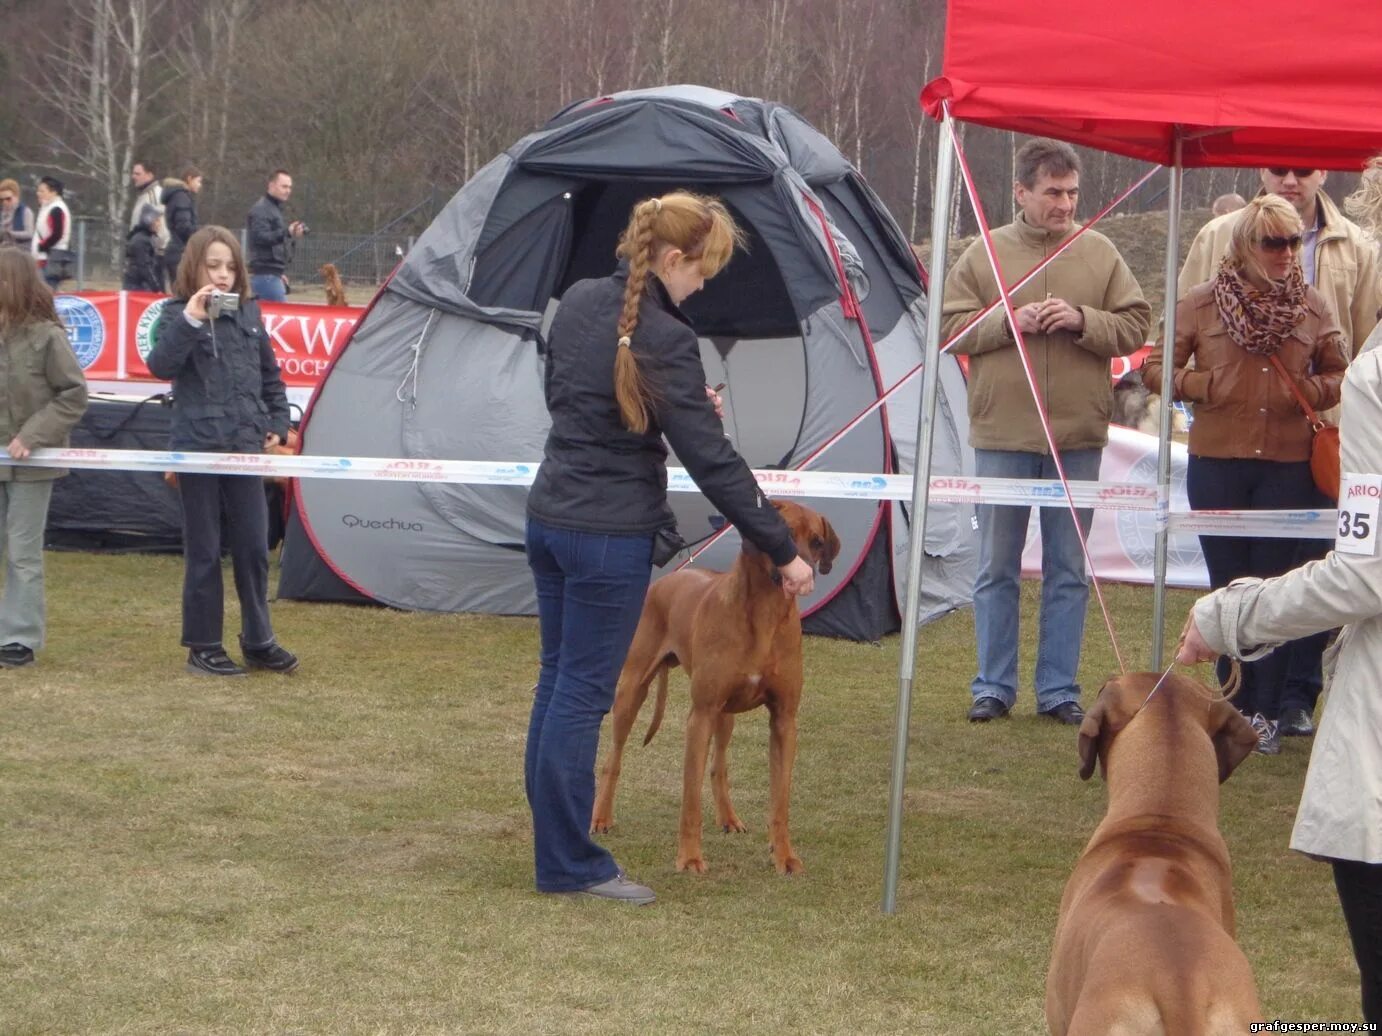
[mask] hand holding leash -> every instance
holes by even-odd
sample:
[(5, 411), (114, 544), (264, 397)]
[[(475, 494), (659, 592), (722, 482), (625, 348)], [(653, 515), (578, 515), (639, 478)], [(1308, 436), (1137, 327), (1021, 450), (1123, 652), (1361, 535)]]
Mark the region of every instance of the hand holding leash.
[(1191, 665), (1206, 661), (1212, 661), (1218, 657), (1218, 653), (1211, 650), (1203, 638), (1195, 623), (1193, 608), (1181, 632), (1175, 661), (1181, 664)]
[(726, 383), (721, 382), (713, 388), (706, 386), (706, 390), (707, 398), (712, 402), (717, 418), (723, 421), (724, 417), (723, 400), (720, 393), (726, 386)]

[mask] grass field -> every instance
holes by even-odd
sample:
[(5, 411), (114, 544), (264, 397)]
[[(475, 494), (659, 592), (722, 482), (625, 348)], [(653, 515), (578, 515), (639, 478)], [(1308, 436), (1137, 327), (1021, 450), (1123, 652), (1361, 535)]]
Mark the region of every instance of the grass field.
[[(792, 827), (807, 875), (780, 879), (766, 857), (766, 721), (761, 711), (741, 720), (734, 753), (735, 800), (751, 834), (707, 833), (708, 876), (673, 872), (684, 684), (675, 678), (668, 724), (649, 748), (630, 747), (610, 846), (632, 875), (655, 886), (660, 902), (645, 909), (535, 894), (520, 768), (537, 633), (532, 619), (427, 615), (287, 602), (274, 607), (279, 637), (304, 658), (299, 676), (220, 680), (184, 675), (178, 640), (179, 559), (49, 554), (49, 644), (34, 669), (0, 672), (0, 1033), (860, 1033), (977, 1034), (1041, 1033), (1044, 977), (1061, 886), (1105, 805), (1102, 783), (1078, 781), (1074, 731), (1035, 716), (1026, 690), (1013, 720), (975, 728), (964, 721), (973, 650), (971, 616), (959, 612), (923, 630), (910, 757), (899, 915), (880, 913), (887, 783), (897, 684), (898, 638), (878, 646), (810, 638)], [(1278, 758), (1251, 757), (1223, 788), (1223, 829), (1234, 857), (1240, 940), (1255, 969), (1269, 1019), (1358, 1019), (1356, 976), (1328, 870), (1286, 849), (1309, 745), (1292, 739)], [(1109, 592), (1126, 653), (1145, 662), (1151, 590), (1117, 586)], [(1114, 663), (1094, 613), (1083, 675), (1087, 704)], [(1172, 594), (1170, 625), (1177, 630), (1191, 595)]]

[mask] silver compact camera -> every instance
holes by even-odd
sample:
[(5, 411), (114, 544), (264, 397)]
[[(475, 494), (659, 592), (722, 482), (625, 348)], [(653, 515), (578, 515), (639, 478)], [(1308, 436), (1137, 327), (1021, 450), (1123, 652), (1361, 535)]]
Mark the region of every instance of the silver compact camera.
[(210, 319), (215, 320), (224, 314), (235, 313), (239, 310), (240, 297), (237, 293), (229, 292), (213, 291), (208, 298), (207, 311)]

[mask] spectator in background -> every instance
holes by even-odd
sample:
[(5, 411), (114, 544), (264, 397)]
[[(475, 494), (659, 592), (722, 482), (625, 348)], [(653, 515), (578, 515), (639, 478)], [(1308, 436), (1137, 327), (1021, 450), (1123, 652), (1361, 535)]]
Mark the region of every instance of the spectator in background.
[[(163, 215), (163, 205), (161, 199), (162, 190), (153, 167), (144, 162), (134, 162), (131, 173), (131, 182), (136, 191), (132, 204), (128, 227), (132, 230), (138, 226), (141, 220), (144, 206), (153, 206), (159, 214)], [(160, 232), (155, 243), (159, 254), (163, 254), (167, 239), (166, 232)]]
[(31, 250), (49, 287), (56, 291), (62, 281), (72, 276), (75, 257), (71, 251), (72, 218), (63, 196), (64, 184), (53, 176), (45, 176), (39, 181), (36, 192), (40, 207), (35, 224), (35, 231), (31, 243)]
[[(53, 294), (42, 285), (33, 256), (10, 246), (0, 248), (0, 354), (5, 357), (6, 373), (0, 380), (0, 436), (11, 459), (25, 460), (33, 449), (67, 446), (69, 433), (86, 409), (88, 396), (84, 375), (56, 313)], [(60, 468), (0, 465), (0, 552), (6, 557), (4, 587), (0, 599), (0, 666), (11, 668), (33, 664), (35, 651), (43, 646), (46, 627), (43, 562), (43, 538), (54, 479), (68, 473)]]
[(163, 181), (161, 200), (164, 207), (164, 227), (167, 238), (163, 259), (168, 283), (172, 284), (176, 279), (177, 269), (187, 242), (198, 227), (198, 217), (196, 209), (196, 197), (204, 184), (204, 176), (198, 168), (190, 166), (183, 173), (181, 179), (168, 178)]
[[(1016, 320), (1033, 357), (1036, 383), (1066, 475), (1073, 480), (1097, 480), (1113, 404), (1110, 359), (1132, 354), (1145, 344), (1152, 313), (1133, 275), (1111, 241), (1096, 232), (1087, 230), (1025, 287), (1012, 294)], [(968, 400), (976, 476), (1024, 479), (1055, 479), (1057, 471), (1008, 318), (1001, 308), (978, 324), (954, 349), (970, 356)], [(974, 602), (978, 671), (971, 685), (970, 722), (984, 722), (1009, 715), (1017, 694), (1021, 558), (1029, 521), (1030, 507), (982, 505), (977, 508), (980, 543)], [(1035, 688), (1037, 711), (1059, 723), (1077, 725), (1084, 719), (1077, 679), (1089, 589), (1080, 532), (1067, 508), (1040, 509), (1043, 578)], [(1004, 275), (1019, 279), (1074, 235), (1081, 165), (1070, 145), (1039, 137), (1022, 146), (1017, 156), (1017, 219), (992, 235)], [(944, 283), (945, 336), (954, 334), (1000, 295), (981, 241), (968, 247)], [(1080, 525), (1087, 536), (1093, 511), (1081, 509)]]
[(152, 292), (162, 294), (165, 290), (163, 275), (163, 266), (157, 253), (157, 234), (163, 218), (153, 206), (145, 205), (141, 213), (138, 224), (128, 232), (125, 254), (125, 266), (122, 287), (128, 291)]
[[(1348, 358), (1355, 355), (1377, 322), (1377, 313), (1381, 300), (1376, 247), (1358, 226), (1346, 218), (1322, 188), (1328, 176), (1325, 170), (1289, 167), (1271, 167), (1260, 170), (1262, 188), (1257, 196), (1276, 195), (1295, 207), (1303, 225), (1303, 241), (1299, 258), (1306, 284), (1317, 288), (1331, 307), (1344, 336)], [(1213, 280), (1229, 250), (1236, 214), (1232, 212), (1204, 224), (1192, 243), (1178, 281), (1178, 293), (1181, 298), (1194, 286)], [(1337, 414), (1323, 416), (1337, 421)]]
[[(1328, 175), (1323, 169), (1284, 167), (1267, 167), (1260, 171), (1262, 188), (1258, 196), (1277, 195), (1295, 207), (1303, 224), (1303, 241), (1299, 259), (1306, 284), (1316, 288), (1328, 303), (1343, 334), (1346, 360), (1354, 357), (1375, 326), (1382, 298), (1376, 245), (1359, 226), (1347, 219), (1322, 189)], [(1287, 736), (1308, 736), (1314, 733), (1313, 717), (1322, 686), (1321, 657), (1328, 640), (1327, 632), (1309, 637), (1277, 654), (1287, 658), (1288, 676), (1282, 703), (1280, 734)], [(1178, 280), (1181, 297), (1194, 285), (1214, 278), (1228, 249), (1236, 215), (1230, 214), (1208, 222), (1195, 237)], [(1325, 540), (1300, 540), (1296, 564), (1322, 557), (1329, 547)], [(1330, 508), (1334, 502), (1318, 493), (1301, 507)], [(1337, 424), (1338, 410), (1321, 407), (1319, 417)]]
[(258, 298), (270, 301), (286, 301), (289, 288), (285, 270), (292, 258), (295, 241), (305, 233), (307, 228), (301, 221), (286, 222), (282, 209), (292, 195), (293, 179), (286, 170), (278, 169), (271, 174), (266, 185), (266, 193), (250, 210), (247, 217), (248, 255), (251, 288)]
[(1214, 199), (1211, 210), (1213, 217), (1219, 217), (1236, 211), (1244, 207), (1248, 202), (1238, 193), (1227, 193), (1219, 196)]
[(29, 251), (34, 231), (34, 213), (23, 201), (18, 183), (12, 179), (2, 179), (0, 183), (0, 246), (9, 245)]
[[(1367, 160), (1358, 188), (1344, 200), (1344, 210), (1356, 220), (1361, 229), (1376, 244), (1382, 241), (1382, 154)], [(4, 184), (0, 182), (0, 194), (3, 194)]]
[[(1337, 405), (1347, 362), (1342, 335), (1325, 296), (1306, 284), (1297, 256), (1302, 247), (1302, 226), (1296, 208), (1272, 194), (1256, 197), (1235, 219), (1228, 254), (1216, 277), (1191, 289), (1177, 304), (1174, 352), (1163, 341), (1144, 367), (1144, 377), (1159, 385), (1165, 362), (1173, 363), (1174, 399), (1195, 403), (1195, 420), (1190, 431), (1187, 488), (1191, 508), (1272, 510), (1312, 507), (1317, 494), (1310, 467), (1313, 430), (1283, 378), (1288, 376), (1311, 406), (1321, 409)], [(1212, 588), (1226, 587), (1240, 576), (1275, 577), (1296, 565), (1298, 541), (1271, 537), (1202, 536), (1200, 540)], [(1232, 703), (1252, 719), (1263, 755), (1279, 753), (1279, 720), (1284, 709), (1288, 656), (1283, 653), (1243, 664), (1242, 687)], [(1219, 675), (1223, 683), (1228, 673), (1227, 660), (1221, 660)]]

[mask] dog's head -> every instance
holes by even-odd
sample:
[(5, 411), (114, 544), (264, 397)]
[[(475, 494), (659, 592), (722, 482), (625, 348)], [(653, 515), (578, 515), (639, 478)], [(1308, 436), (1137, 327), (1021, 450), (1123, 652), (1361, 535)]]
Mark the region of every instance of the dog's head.
[(829, 573), (841, 547), (840, 540), (827, 519), (812, 509), (791, 500), (773, 500), (773, 504), (782, 515), (791, 530), (799, 555), (810, 562), (823, 574)]
[[(1216, 692), (1190, 677), (1173, 673), (1165, 677), (1155, 695), (1166, 699), (1156, 707), (1189, 710), (1202, 722), (1214, 748), (1221, 784), (1253, 750), (1258, 740), (1250, 723)], [(1157, 673), (1131, 673), (1109, 679), (1101, 688), (1094, 705), (1087, 713), (1079, 731), (1080, 777), (1087, 780), (1092, 774), (1097, 760), (1104, 775), (1108, 748), (1119, 733), (1131, 723), (1145, 705), (1151, 707), (1148, 697), (1162, 675)]]

